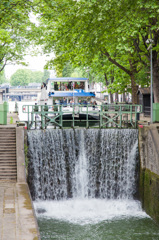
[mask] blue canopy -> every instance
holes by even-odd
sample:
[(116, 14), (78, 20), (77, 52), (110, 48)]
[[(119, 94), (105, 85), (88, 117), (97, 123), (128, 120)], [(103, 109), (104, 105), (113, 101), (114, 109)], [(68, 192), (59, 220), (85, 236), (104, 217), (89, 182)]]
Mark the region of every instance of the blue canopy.
[(49, 96), (56, 97), (95, 97), (95, 94), (91, 92), (86, 92), (82, 89), (78, 89), (80, 90), (74, 90), (74, 92), (65, 91), (65, 92), (58, 91), (54, 92), (49, 92)]

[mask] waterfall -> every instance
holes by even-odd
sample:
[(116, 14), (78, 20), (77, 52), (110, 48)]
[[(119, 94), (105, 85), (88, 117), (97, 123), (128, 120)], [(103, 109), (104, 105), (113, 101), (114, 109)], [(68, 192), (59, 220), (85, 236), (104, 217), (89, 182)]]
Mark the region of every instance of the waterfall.
[(28, 182), (33, 200), (41, 199), (42, 200), (56, 200), (72, 198), (76, 198), (80, 199), (87, 198), (116, 199), (132, 199), (136, 192), (136, 188), (138, 177), (137, 173), (138, 159), (138, 131), (133, 129), (67, 129), (63, 130), (59, 129), (48, 129), (44, 131), (40, 130), (28, 131), (28, 156), (29, 160), (28, 173)]

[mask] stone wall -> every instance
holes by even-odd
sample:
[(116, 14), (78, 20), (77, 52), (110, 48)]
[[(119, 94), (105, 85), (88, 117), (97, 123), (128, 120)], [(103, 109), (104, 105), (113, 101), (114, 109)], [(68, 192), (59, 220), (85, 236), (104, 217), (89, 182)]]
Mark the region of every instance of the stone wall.
[(139, 128), (139, 141), (140, 161), (140, 197), (142, 204), (144, 210), (159, 224), (159, 135), (157, 125), (153, 124), (154, 125), (147, 126), (143, 126), (143, 128)]

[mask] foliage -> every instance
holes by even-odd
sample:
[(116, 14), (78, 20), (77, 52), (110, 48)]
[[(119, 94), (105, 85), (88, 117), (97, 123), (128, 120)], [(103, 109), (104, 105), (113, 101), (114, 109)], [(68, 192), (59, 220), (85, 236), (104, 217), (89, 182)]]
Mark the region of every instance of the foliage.
[[(81, 0), (76, 1), (72, 0), (53, 0), (55, 1), (42, 0), (38, 8), (40, 14), (39, 18), (41, 22), (39, 32), (41, 35), (40, 40), (37, 39), (38, 43), (43, 45), (44, 52), (55, 52), (56, 58), (51, 60), (49, 66), (64, 66), (69, 61), (75, 67), (86, 66), (102, 75), (103, 73), (103, 82), (107, 74), (107, 83), (111, 83), (111, 89), (119, 89), (120, 92), (129, 90), (137, 85), (142, 84), (143, 86), (144, 78), (143, 80), (145, 69), (147, 73), (150, 60), (150, 54), (147, 49), (149, 45), (145, 41), (150, 37), (154, 40), (153, 47), (154, 82), (159, 90), (159, 65), (158, 61), (159, 41), (159, 31), (158, 27), (159, 15), (158, 0), (147, 1), (139, 0), (121, 0), (101, 1), (95, 0), (91, 1)], [(150, 80), (146, 77), (146, 87)], [(112, 75), (115, 80), (112, 83)], [(96, 61), (98, 67), (94, 66)], [(150, 36), (150, 29), (152, 35)], [(159, 101), (159, 93), (158, 98)]]
[(29, 0), (1, 0), (0, 9), (0, 71), (2, 71), (7, 63), (19, 63), (24, 64), (23, 59), (23, 58), (25, 54), (25, 50), (31, 43), (32, 38), (33, 40), (33, 36), (32, 32), (34, 28), (34, 24), (31, 22), (30, 17), (30, 12), (33, 10), (34, 6), (33, 1)]
[(40, 71), (32, 71), (28, 69), (18, 69), (11, 77), (11, 78), (10, 82), (12, 86), (25, 86), (29, 84), (30, 83), (41, 83), (47, 79), (50, 75), (49, 71), (45, 70), (44, 73)]
[(4, 71), (1, 71), (0, 74), (0, 84), (2, 84), (8, 81), (6, 80), (8, 79), (6, 79)]
[(42, 81), (40, 82), (45, 82), (47, 78), (48, 79), (50, 76), (50, 72), (48, 70), (44, 69), (44, 72), (42, 77)]
[(10, 117), (10, 124), (13, 124), (13, 117)]

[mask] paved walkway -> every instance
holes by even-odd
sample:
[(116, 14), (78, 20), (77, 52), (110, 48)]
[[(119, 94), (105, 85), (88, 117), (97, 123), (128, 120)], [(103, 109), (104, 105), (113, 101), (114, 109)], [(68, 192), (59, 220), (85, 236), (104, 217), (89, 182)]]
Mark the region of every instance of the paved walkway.
[(0, 239), (3, 240), (36, 240), (40, 239), (39, 233), (38, 233), (37, 229), (37, 225), (33, 210), (32, 209), (32, 205), (27, 184), (23, 183), (20, 184), (11, 182), (0, 182)]
[(17, 113), (7, 113), (7, 125), (4, 125), (4, 127), (11, 127), (16, 126), (16, 121), (19, 121), (19, 118)]
[[(40, 240), (40, 236), (35, 215), (33, 210), (32, 203), (28, 186), (26, 182), (19, 183), (11, 181), (0, 181), (0, 240)], [(15, 127), (18, 120), (18, 115), (14, 113), (7, 113), (7, 125), (0, 125), (2, 127)]]

